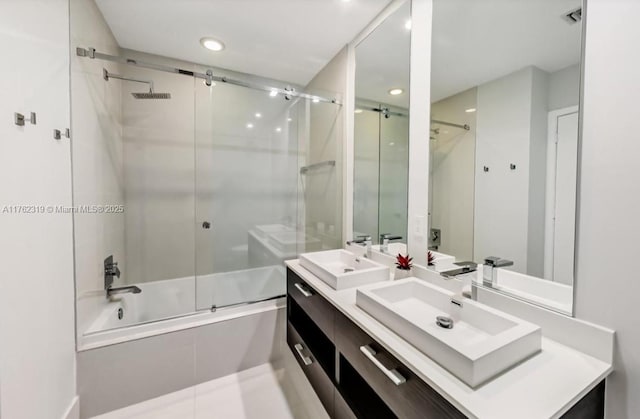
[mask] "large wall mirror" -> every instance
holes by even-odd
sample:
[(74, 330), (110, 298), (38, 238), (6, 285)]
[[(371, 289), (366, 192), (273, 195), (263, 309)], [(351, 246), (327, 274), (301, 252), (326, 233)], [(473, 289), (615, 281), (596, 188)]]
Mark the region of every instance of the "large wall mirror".
[(456, 257), (457, 261), (483, 262), (489, 255), (512, 261), (513, 265), (501, 270), (495, 288), (533, 301), (562, 312), (571, 313), (573, 296), (575, 224), (579, 130), (579, 112), (582, 41), (582, 5), (580, 0), (433, 0), (433, 11), (429, 193), (429, 248)]
[(378, 243), (381, 235), (387, 234), (399, 243), (406, 243), (407, 227), (409, 116), (410, 35), (411, 23), (410, 2), (406, 2), (391, 14), (365, 39), (356, 46), (356, 67), (355, 90), (356, 96), (354, 122), (354, 195), (353, 214), (354, 237), (371, 236), (374, 244)]

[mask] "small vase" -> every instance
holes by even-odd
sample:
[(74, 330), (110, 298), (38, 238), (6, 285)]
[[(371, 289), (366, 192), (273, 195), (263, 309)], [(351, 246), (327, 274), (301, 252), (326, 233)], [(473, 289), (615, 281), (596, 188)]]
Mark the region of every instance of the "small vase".
[(394, 278), (395, 280), (407, 278), (412, 276), (412, 269), (402, 269), (396, 268), (395, 271)]

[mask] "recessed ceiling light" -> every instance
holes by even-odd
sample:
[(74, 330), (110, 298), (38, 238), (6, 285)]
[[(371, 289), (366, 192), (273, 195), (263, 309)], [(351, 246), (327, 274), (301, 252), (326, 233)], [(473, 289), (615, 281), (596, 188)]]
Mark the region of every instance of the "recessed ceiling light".
[(200, 39), (200, 44), (201, 42), (202, 46), (209, 50), (219, 52), (217, 51), (221, 51), (225, 49), (225, 44), (220, 41), (216, 39), (208, 37), (207, 37)]
[(470, 113), (476, 112), (476, 108), (468, 108), (470, 109), (466, 109), (465, 112)]
[(394, 88), (388, 91), (390, 92), (387, 92), (391, 95), (399, 95), (403, 93), (404, 91), (403, 89), (399, 88)]
[(270, 97), (276, 97), (278, 95), (278, 91), (276, 90), (271, 90), (271, 92), (269, 94)]
[(404, 24), (405, 29), (410, 30), (411, 30), (412, 26), (412, 22), (410, 19), (406, 21), (405, 26)]
[(276, 130), (276, 132), (280, 132), (283, 130), (279, 127), (277, 127)]
[(357, 114), (359, 114), (363, 112), (363, 110), (361, 109), (355, 109), (354, 113)]
[(246, 125), (248, 129), (251, 129), (255, 126), (251, 123), (249, 123)]
[(255, 113), (255, 117), (257, 118), (261, 118), (262, 116), (262, 114), (260, 113)]
[(292, 118), (287, 118), (287, 121), (290, 122), (292, 121)]

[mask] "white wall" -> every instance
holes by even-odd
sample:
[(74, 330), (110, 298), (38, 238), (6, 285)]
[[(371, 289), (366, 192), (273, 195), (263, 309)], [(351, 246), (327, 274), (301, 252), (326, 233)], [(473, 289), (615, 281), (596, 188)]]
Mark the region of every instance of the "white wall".
[(549, 74), (548, 79), (549, 84), (548, 95), (548, 102), (547, 106), (549, 111), (578, 105), (580, 93), (580, 73), (581, 69), (579, 64), (573, 65)]
[[(71, 206), (71, 179), (70, 140), (53, 140), (53, 130), (69, 128), (69, 21), (67, 0), (48, 0), (34, 1), (13, 0), (2, 2), (0, 17), (0, 49), (3, 53), (0, 87), (3, 99), (0, 103), (0, 205), (0, 343), (0, 416), (6, 419), (57, 419), (65, 417), (76, 395), (75, 369), (72, 217), (70, 213), (13, 214), (3, 210), (5, 206), (20, 205)], [(37, 112), (37, 125), (14, 126), (13, 112)]]
[[(640, 34), (637, 18), (640, 13), (640, 2), (633, 0), (589, 0), (586, 16), (586, 38), (582, 140), (582, 160), (579, 202), (580, 206), (577, 256), (576, 317), (616, 329), (615, 373), (607, 380), (606, 410), (608, 419), (640, 418), (640, 318), (638, 300), (640, 293), (639, 274), (633, 267), (640, 251), (640, 226), (638, 184), (638, 158), (640, 151), (637, 102), (640, 95), (640, 50), (637, 45)], [(617, 263), (607, 263), (612, 260), (621, 261)]]
[[(414, 259), (415, 263), (425, 265), (427, 261), (428, 233), (428, 209), (429, 159), (430, 102), (427, 98), (431, 97), (430, 81), (431, 67), (431, 33), (432, 9), (432, 0), (412, 0), (412, 19), (411, 42), (410, 111), (411, 115), (409, 133), (410, 142), (409, 147), (408, 230), (407, 234), (408, 242), (408, 252)], [(414, 22), (430, 22), (423, 25)]]
[[(497, 256), (514, 261), (513, 270), (527, 274), (530, 257), (532, 266), (537, 266), (542, 277), (544, 247), (544, 208), (546, 161), (546, 74), (534, 67), (526, 68), (482, 85), (478, 87), (477, 112), (475, 209), (474, 220), (474, 257), (479, 261), (488, 256)], [(515, 164), (515, 170), (511, 169), (510, 164)]]
[(531, 111), (529, 130), (529, 158), (527, 238), (527, 258), (526, 273), (533, 276), (544, 277), (545, 214), (547, 159), (548, 129), (548, 73), (534, 67), (532, 71), (531, 90)]
[[(114, 74), (121, 74), (121, 66), (114, 63), (78, 57), (75, 53), (75, 47), (87, 48), (92, 47), (107, 54), (120, 55), (120, 50), (110, 30), (93, 0), (70, 0), (70, 24), (72, 52), (71, 59), (71, 90), (73, 142), (72, 146), (73, 162), (73, 188), (75, 205), (124, 205), (124, 195), (121, 81), (113, 79), (107, 83), (103, 78), (103, 68)], [(80, 336), (107, 301), (104, 292), (104, 271), (103, 260), (112, 254), (123, 272), (127, 272), (127, 262), (125, 258), (124, 225), (124, 213), (85, 213), (74, 215), (75, 260), (78, 316), (78, 332)]]
[(431, 133), (435, 139), (430, 141), (431, 166), (429, 199), (430, 215), (430, 228), (441, 229), (441, 244), (437, 251), (454, 256), (460, 261), (473, 260), (474, 198), (476, 134), (476, 113), (465, 113), (465, 109), (476, 108), (477, 89), (473, 88), (432, 104), (432, 119), (471, 126), (469, 130), (432, 123), (432, 128), (439, 129), (439, 134)]

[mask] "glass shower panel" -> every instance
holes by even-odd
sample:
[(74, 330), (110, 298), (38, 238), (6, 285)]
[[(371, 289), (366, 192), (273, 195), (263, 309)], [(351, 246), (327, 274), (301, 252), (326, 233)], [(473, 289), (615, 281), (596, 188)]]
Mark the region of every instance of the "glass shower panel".
[(298, 242), (302, 239), (296, 228), (298, 198), (297, 194), (298, 156), (298, 103), (279, 97), (271, 97), (268, 92), (220, 83), (210, 88), (199, 82), (196, 86), (196, 149), (195, 153), (196, 175), (196, 237), (197, 309), (208, 309), (264, 300), (283, 295), (287, 292), (283, 260), (295, 258)]
[[(343, 244), (342, 225), (343, 206), (342, 185), (342, 155), (343, 115), (339, 104), (300, 99), (297, 106), (299, 113), (299, 151), (299, 218), (298, 222), (302, 235), (298, 245), (298, 253), (327, 249), (341, 248)], [(323, 92), (323, 96), (328, 98), (335, 97), (335, 93)]]
[(407, 110), (391, 108), (391, 112), (385, 116), (380, 114), (379, 175), (379, 234), (389, 234), (403, 237), (402, 241), (406, 243), (407, 233), (408, 193), (408, 157), (409, 121)]
[[(81, 211), (74, 214), (74, 235), (76, 254), (76, 277), (80, 334), (87, 334), (189, 314), (195, 312), (194, 150), (194, 79), (180, 75), (99, 61), (86, 60), (76, 63), (72, 76), (72, 113), (74, 121), (83, 121), (74, 125), (75, 137), (72, 143), (74, 188), (74, 206), (81, 208), (99, 205), (116, 211)], [(138, 293), (126, 292), (106, 297), (104, 260), (111, 256), (117, 264), (120, 275), (113, 278), (112, 288), (136, 286), (122, 291), (142, 290)], [(148, 92), (148, 86), (132, 80), (153, 80), (155, 91), (170, 94), (164, 98), (136, 98), (134, 94)], [(103, 78), (103, 70), (108, 71), (109, 77)]]
[(380, 112), (368, 109), (362, 109), (362, 111), (355, 114), (354, 135), (354, 215), (353, 219), (354, 227), (354, 237), (366, 235), (370, 235), (376, 243), (379, 236), (378, 222), (379, 218), (380, 157)]

